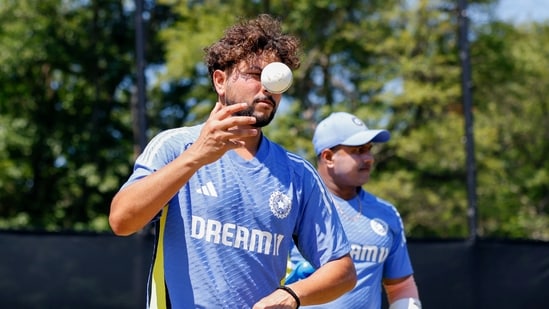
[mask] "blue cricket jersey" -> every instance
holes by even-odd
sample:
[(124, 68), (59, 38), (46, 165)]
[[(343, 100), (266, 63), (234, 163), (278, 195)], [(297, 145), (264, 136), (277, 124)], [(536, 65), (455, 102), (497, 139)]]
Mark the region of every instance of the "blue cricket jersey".
[[(273, 292), (283, 279), (286, 271), (287, 260), (294, 238), (298, 244), (309, 244), (301, 248), (316, 267), (349, 253), (350, 247), (336, 212), (330, 195), (311, 164), (300, 157), (285, 150), (263, 136), (259, 148), (253, 160), (245, 160), (230, 150), (218, 160), (199, 169), (162, 210), (157, 219), (157, 230), (153, 262), (148, 282), (148, 308), (251, 308), (257, 301)], [(162, 132), (153, 139), (136, 161), (134, 170), (125, 186), (160, 169), (180, 155), (196, 140), (203, 126), (177, 128)]]
[[(304, 308), (365, 309), (380, 309), (382, 304), (382, 278), (399, 278), (411, 275), (413, 271), (407, 248), (405, 235), (401, 218), (396, 208), (389, 203), (361, 189), (357, 197), (349, 201), (340, 198), (334, 195), (334, 201), (346, 233), (351, 245), (351, 254), (357, 273), (357, 284), (354, 289), (332, 302), (319, 306), (304, 306)], [(295, 265), (304, 259), (294, 247), (291, 252), (290, 264)], [(358, 211), (361, 207), (362, 216)]]

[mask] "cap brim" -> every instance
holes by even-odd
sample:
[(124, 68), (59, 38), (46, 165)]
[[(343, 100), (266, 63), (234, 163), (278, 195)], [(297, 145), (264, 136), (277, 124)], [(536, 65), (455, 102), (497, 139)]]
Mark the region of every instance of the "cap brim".
[(390, 138), (390, 133), (386, 130), (370, 130), (366, 131), (358, 132), (340, 143), (341, 145), (352, 146), (357, 146), (366, 144), (370, 142), (387, 142)]

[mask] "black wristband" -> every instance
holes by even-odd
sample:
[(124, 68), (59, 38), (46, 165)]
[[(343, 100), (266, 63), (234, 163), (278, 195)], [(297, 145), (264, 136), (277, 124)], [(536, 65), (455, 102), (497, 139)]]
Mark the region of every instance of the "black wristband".
[(297, 295), (290, 287), (286, 286), (280, 286), (276, 289), (281, 289), (285, 291), (291, 295), (295, 300), (297, 305), (296, 308), (296, 309), (300, 307), (301, 304), (300, 301), (299, 297)]

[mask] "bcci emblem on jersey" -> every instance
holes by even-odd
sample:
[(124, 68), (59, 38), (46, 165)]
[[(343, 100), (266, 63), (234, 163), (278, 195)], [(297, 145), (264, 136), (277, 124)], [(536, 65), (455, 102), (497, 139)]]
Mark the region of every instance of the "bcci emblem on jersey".
[(290, 212), (291, 208), (291, 202), (290, 198), (280, 191), (276, 191), (271, 194), (269, 201), (269, 204), (271, 211), (277, 218), (282, 219), (286, 218)]
[(388, 231), (388, 224), (384, 221), (380, 219), (376, 218), (375, 218), (370, 221), (370, 226), (375, 233), (381, 236), (386, 236)]

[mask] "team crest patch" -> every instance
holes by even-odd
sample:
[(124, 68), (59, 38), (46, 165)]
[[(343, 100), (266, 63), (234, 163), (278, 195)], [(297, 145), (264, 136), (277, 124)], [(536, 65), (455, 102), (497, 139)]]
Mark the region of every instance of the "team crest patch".
[(386, 236), (388, 231), (388, 228), (387, 223), (380, 219), (376, 218), (375, 218), (370, 221), (370, 226), (375, 233), (381, 236)]
[(276, 191), (271, 194), (269, 201), (269, 204), (271, 211), (277, 218), (282, 219), (287, 217), (290, 212), (291, 208), (291, 202), (290, 198), (280, 191)]

